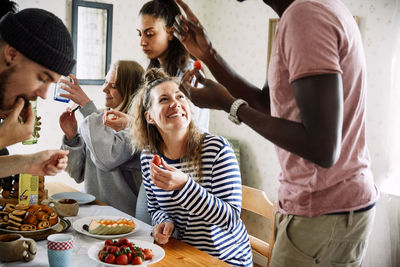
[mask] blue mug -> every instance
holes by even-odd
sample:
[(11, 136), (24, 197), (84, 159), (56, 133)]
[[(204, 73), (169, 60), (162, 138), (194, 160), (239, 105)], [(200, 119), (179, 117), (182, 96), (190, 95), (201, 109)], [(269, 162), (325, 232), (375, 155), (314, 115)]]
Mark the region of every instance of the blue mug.
[(73, 236), (70, 234), (52, 234), (47, 237), (47, 247), (48, 259), (50, 267), (68, 267), (71, 261), (74, 243)]

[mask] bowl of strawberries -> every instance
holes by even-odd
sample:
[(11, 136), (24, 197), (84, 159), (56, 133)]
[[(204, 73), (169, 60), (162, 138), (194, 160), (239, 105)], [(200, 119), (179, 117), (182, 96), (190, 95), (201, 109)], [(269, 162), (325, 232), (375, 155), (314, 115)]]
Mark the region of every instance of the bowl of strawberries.
[(132, 266), (145, 266), (160, 261), (165, 255), (165, 251), (159, 246), (150, 242), (141, 240), (122, 238), (118, 239), (108, 239), (102, 242), (98, 242), (90, 247), (88, 251), (88, 256), (93, 260), (104, 265), (109, 266), (125, 265)]

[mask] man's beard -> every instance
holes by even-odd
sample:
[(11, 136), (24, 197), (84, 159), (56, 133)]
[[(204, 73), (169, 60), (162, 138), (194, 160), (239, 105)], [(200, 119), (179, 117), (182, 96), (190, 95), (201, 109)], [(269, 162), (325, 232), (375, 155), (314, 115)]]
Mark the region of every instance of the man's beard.
[(0, 111), (2, 111), (5, 109), (7, 110), (13, 108), (11, 107), (4, 107), (5, 103), (4, 102), (5, 93), (8, 82), (8, 80), (11, 75), (11, 74), (15, 72), (15, 66), (12, 67), (7, 69), (0, 73)]

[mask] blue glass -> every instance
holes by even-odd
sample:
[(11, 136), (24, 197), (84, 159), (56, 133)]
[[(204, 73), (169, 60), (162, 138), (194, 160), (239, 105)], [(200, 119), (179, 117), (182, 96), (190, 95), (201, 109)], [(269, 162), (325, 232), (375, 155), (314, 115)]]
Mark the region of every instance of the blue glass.
[(63, 79), (69, 80), (71, 83), (73, 82), (71, 78), (69, 77), (62, 76), (59, 81), (55, 84), (54, 95), (54, 100), (66, 103), (69, 103), (70, 99), (65, 97), (60, 96), (60, 94), (69, 94), (69, 93), (60, 87), (63, 85), (68, 87), (69, 86), (62, 82)]

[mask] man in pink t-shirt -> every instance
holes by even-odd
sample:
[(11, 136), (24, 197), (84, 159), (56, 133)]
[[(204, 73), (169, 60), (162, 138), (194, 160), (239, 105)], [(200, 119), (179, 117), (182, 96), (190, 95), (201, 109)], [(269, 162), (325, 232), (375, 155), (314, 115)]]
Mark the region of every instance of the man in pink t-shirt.
[(177, 0), (189, 18), (176, 18), (176, 34), (191, 54), (204, 61), (220, 84), (203, 79), (204, 88), (198, 90), (188, 84), (194, 72), (186, 73), (181, 84), (190, 92), (193, 101), (197, 106), (224, 110), (230, 113), (229, 118), (236, 123), (244, 122), (275, 145), (281, 168), (278, 210), (276, 218), (276, 239), (271, 266), (342, 266), (360, 266), (366, 249), (373, 222), (378, 192), (373, 181), (365, 133), (366, 66), (361, 37), (355, 19), (340, 0), (263, 0), (279, 14), (280, 20), (272, 49), (267, 81), (262, 91), (246, 81), (230, 68), (213, 47), (199, 21), (181, 0)]

